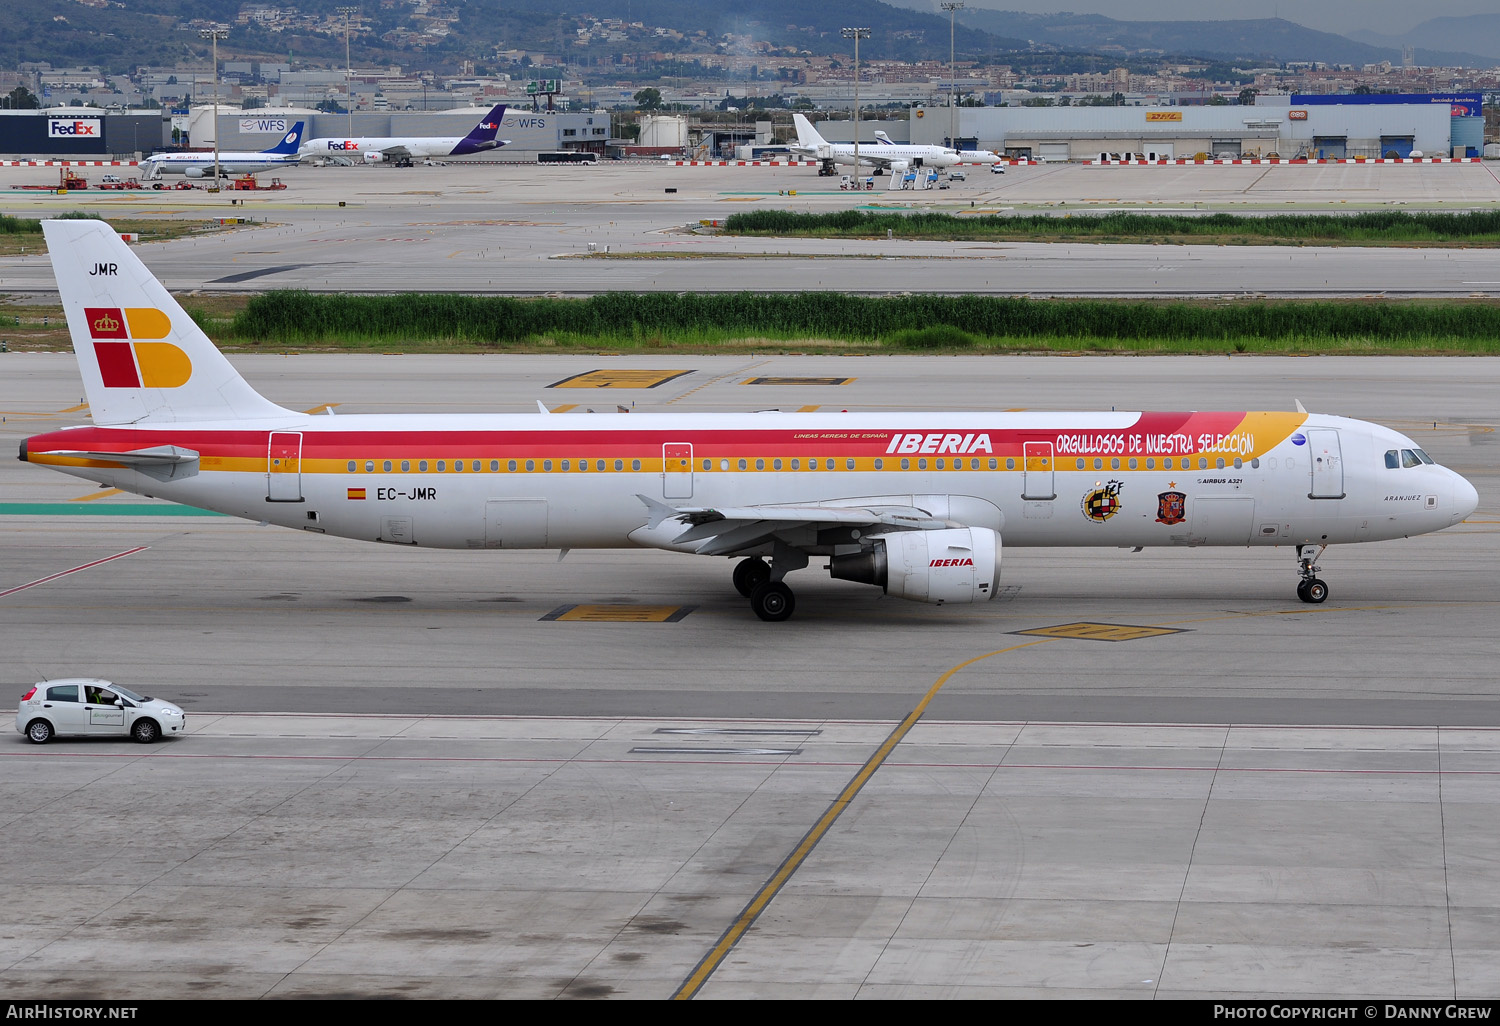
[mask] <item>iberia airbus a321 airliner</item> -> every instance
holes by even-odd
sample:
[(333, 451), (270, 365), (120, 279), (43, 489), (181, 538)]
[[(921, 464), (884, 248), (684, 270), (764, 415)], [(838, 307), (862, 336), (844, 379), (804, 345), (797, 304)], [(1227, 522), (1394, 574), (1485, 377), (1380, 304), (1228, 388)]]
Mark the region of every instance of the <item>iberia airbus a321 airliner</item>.
[(785, 620), (795, 605), (784, 576), (821, 556), (834, 578), (878, 586), (894, 596), (937, 604), (992, 600), (998, 587), (1002, 541), (1023, 546), (1288, 546), (1296, 551), (1301, 600), (1322, 603), (1329, 593), (1313, 562), (1327, 545), (1397, 538), (1444, 529), (1476, 509), (1477, 491), (1461, 476), (1436, 464), (1411, 439), (1377, 424), (1300, 412), (1117, 412), (542, 415), (306, 415), (281, 408), (254, 391), (106, 223), (62, 219), (43, 224), (94, 423), (29, 437), (19, 458), (105, 485), (280, 526), (394, 544), (477, 549), (647, 547), (739, 559), (732, 581), (762, 620)]

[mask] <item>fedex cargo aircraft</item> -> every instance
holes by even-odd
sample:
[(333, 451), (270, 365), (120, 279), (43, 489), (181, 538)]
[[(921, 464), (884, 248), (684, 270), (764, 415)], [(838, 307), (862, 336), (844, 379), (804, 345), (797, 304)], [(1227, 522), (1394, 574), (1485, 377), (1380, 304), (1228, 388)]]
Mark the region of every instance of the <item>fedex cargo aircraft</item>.
[(877, 586), (893, 596), (934, 603), (987, 602), (998, 590), (1002, 546), (1283, 546), (1295, 552), (1300, 599), (1320, 604), (1329, 593), (1314, 561), (1327, 545), (1406, 537), (1447, 528), (1477, 508), (1477, 492), (1466, 479), (1436, 463), (1409, 438), (1374, 423), (1302, 412), (1115, 412), (545, 415), (308, 415), (281, 408), (254, 391), (105, 222), (54, 219), (43, 226), (94, 422), (26, 438), (19, 459), (108, 486), (281, 526), (391, 544), (468, 549), (655, 548), (736, 559), (732, 582), (764, 621), (785, 620), (795, 599), (784, 578), (818, 556), (834, 578)]
[(506, 145), (510, 141), (495, 139), (507, 105), (495, 105), (465, 137), (410, 136), (402, 137), (360, 137), (350, 138), (322, 137), (309, 140), (302, 144), (300, 151), (303, 158), (324, 158), (343, 163), (375, 163), (390, 161), (408, 167), (414, 159), (436, 159), (471, 155)]

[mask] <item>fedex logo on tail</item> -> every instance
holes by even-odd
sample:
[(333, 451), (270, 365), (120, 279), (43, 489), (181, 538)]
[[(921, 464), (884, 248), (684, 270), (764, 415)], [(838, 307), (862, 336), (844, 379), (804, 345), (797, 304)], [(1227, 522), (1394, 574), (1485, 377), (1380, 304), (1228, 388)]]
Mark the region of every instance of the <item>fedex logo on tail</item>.
[(191, 361), (183, 350), (172, 343), (162, 341), (171, 331), (171, 320), (164, 312), (154, 308), (84, 308), (84, 315), (104, 386), (114, 388), (175, 388), (186, 384), (191, 375)]

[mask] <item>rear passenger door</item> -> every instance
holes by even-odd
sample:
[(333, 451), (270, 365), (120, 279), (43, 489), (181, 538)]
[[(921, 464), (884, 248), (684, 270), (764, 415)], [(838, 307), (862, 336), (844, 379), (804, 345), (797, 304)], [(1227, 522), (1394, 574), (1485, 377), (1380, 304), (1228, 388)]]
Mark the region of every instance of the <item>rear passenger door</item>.
[(80, 684), (66, 684), (47, 687), (43, 708), (45, 714), (51, 721), (57, 734), (62, 735), (66, 734), (73, 735), (84, 733), (86, 718)]

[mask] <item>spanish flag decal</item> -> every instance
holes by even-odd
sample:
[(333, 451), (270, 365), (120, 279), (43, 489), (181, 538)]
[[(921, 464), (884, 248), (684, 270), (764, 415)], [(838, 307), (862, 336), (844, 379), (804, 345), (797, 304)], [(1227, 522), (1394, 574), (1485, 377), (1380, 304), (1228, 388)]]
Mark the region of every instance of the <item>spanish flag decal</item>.
[(184, 351), (170, 342), (154, 341), (165, 338), (171, 331), (171, 322), (166, 314), (154, 308), (85, 308), (85, 315), (104, 385), (108, 387), (133, 388), (174, 388), (185, 384), (191, 375), (191, 362)]
[(366, 488), (347, 488), (347, 500), (366, 500)]

